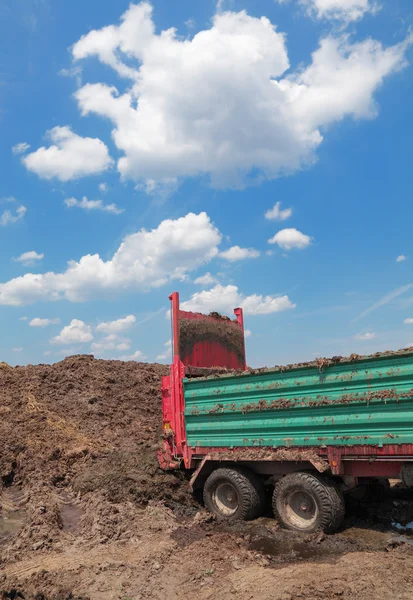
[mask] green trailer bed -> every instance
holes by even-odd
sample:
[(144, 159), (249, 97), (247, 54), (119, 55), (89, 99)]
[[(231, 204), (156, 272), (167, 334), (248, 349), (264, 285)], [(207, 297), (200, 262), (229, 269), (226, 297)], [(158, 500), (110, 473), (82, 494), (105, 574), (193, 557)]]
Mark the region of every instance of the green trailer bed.
[(413, 444), (413, 350), (409, 350), (353, 359), (319, 360), (315, 364), (207, 378), (183, 379), (185, 407), (184, 418), (188, 446), (193, 448), (212, 447), (228, 448), (260, 446), (275, 447), (353, 445)]

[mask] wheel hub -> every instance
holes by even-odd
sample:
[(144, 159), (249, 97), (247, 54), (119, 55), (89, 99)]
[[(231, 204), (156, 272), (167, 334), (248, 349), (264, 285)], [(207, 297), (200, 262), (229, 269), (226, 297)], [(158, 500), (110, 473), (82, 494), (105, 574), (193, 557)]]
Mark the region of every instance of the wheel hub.
[(213, 501), (218, 510), (222, 515), (229, 516), (233, 515), (237, 511), (239, 504), (238, 494), (236, 489), (231, 483), (227, 482), (222, 482), (217, 485), (212, 495)]
[(295, 490), (290, 492), (285, 502), (286, 510), (289, 520), (297, 526), (301, 528), (310, 526), (317, 519), (318, 513), (318, 508), (314, 498), (313, 498), (311, 494), (303, 490)]

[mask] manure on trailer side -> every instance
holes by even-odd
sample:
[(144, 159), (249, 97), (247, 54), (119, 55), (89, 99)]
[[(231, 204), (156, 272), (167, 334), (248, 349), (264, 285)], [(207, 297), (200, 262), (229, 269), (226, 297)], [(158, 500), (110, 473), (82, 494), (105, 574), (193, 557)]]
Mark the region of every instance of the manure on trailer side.
[[(274, 485), (273, 512), (287, 528), (308, 532), (318, 530), (333, 531), (339, 527), (344, 516), (344, 493), (361, 486), (379, 487), (389, 478), (401, 478), (406, 485), (413, 486), (413, 349), (361, 357), (353, 354), (348, 358), (320, 359), (311, 363), (268, 369), (248, 370), (246, 366), (242, 309), (235, 309), (236, 320), (224, 319), (215, 313), (208, 315), (180, 311), (178, 294), (171, 295), (174, 359), (169, 376), (163, 379), (163, 449), (157, 454), (163, 469), (185, 468), (193, 471), (191, 485), (193, 489), (202, 488), (206, 507), (222, 517), (252, 519), (263, 512), (267, 485)], [(180, 336), (180, 322), (185, 322), (185, 339), (183, 345)]]

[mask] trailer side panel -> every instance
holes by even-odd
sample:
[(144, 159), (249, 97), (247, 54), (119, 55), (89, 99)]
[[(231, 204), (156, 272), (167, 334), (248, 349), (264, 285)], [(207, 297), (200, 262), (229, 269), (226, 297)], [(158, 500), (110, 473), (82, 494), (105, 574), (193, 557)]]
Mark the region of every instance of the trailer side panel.
[(307, 367), (288, 370), (277, 370), (222, 377), (184, 380), (185, 414), (185, 424), (188, 447), (195, 448), (262, 446), (279, 447), (303, 447), (405, 444), (413, 444), (413, 352), (392, 356), (386, 355), (324, 367)]

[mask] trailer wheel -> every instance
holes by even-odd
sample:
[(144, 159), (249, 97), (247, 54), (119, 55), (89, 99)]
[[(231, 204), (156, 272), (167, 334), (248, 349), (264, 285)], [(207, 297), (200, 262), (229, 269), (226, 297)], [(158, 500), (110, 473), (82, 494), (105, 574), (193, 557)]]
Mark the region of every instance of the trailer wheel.
[(252, 472), (245, 469), (237, 468), (219, 468), (212, 472), (205, 483), (203, 495), (205, 505), (209, 511), (221, 517), (231, 520), (250, 520), (258, 517), (263, 510), (265, 499), (265, 493), (263, 484), (259, 477)]
[(309, 533), (321, 530), (328, 533), (337, 530), (344, 517), (345, 508), (343, 496), (333, 481), (307, 471), (288, 474), (278, 481), (275, 487), (273, 497), (273, 508), (274, 514), (285, 527), (292, 530)]
[(347, 492), (346, 494), (350, 499), (361, 503), (382, 502), (390, 495), (390, 484), (388, 479), (378, 478), (367, 482), (362, 483), (354, 489)]

